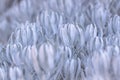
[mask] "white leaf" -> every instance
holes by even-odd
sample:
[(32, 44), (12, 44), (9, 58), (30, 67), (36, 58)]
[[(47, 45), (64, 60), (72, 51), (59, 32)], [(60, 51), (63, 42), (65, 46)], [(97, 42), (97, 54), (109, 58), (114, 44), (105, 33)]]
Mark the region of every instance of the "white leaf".
[(32, 58), (33, 65), (35, 70), (38, 75), (39, 75), (40, 68), (39, 67), (37, 56), (37, 50), (35, 46), (32, 46), (31, 54)]
[(54, 63), (54, 48), (50, 43), (46, 43), (45, 47), (45, 51), (47, 55), (48, 63), (50, 69), (53, 69), (55, 64)]
[(76, 28), (77, 27), (72, 24), (68, 24), (68, 32), (70, 36), (70, 42), (73, 44), (78, 36), (78, 32)]
[(16, 72), (14, 68), (10, 68), (9, 70), (9, 74), (10, 80), (16, 80), (17, 79)]
[(69, 39), (68, 35), (67, 31), (68, 33), (67, 29), (67, 25), (64, 25), (64, 26), (60, 28), (60, 36), (64, 44), (68, 46), (69, 44)]

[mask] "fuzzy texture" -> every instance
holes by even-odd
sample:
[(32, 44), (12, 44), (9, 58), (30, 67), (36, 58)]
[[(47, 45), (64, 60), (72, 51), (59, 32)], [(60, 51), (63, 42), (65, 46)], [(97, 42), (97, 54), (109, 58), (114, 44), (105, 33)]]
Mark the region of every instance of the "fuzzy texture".
[(120, 18), (120, 0), (4, 0), (0, 0), (0, 58), (0, 80), (119, 80), (120, 76)]

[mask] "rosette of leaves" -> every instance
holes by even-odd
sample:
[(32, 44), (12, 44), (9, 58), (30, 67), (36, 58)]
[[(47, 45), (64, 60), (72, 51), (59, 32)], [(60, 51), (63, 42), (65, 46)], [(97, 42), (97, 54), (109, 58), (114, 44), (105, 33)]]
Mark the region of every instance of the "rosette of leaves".
[(63, 44), (64, 45), (70, 47), (70, 48), (79, 49), (83, 47), (85, 42), (84, 32), (83, 32), (82, 28), (81, 28), (77, 25), (71, 24), (67, 23), (69, 24), (64, 24), (64, 25), (60, 27), (60, 31), (59, 34), (61, 41)]
[(21, 24), (17, 25), (22, 27), (18, 27), (15, 31), (16, 32), (13, 32), (10, 38), (9, 43), (17, 43), (19, 42), (24, 46), (36, 44), (39, 45), (43, 43), (44, 41), (48, 41), (55, 42), (59, 41), (58, 38), (59, 40), (58, 34), (59, 30), (58, 30), (61, 24), (62, 26), (63, 22), (63, 17), (60, 15), (54, 12), (50, 11), (42, 11), (38, 17), (37, 18), (35, 23), (31, 23), (27, 22), (25, 24)]
[(61, 28), (61, 25), (65, 23), (64, 18), (63, 16), (56, 12), (51, 11), (47, 10), (46, 11), (42, 11), (38, 17), (37, 22), (38, 25), (42, 27), (42, 31), (44, 36), (46, 39), (46, 40), (50, 40), (48, 39), (55, 41), (54, 39), (56, 39), (58, 35), (59, 29), (60, 26)]
[(106, 46), (106, 48), (100, 51), (101, 52), (95, 51), (93, 54), (93, 56), (89, 57), (86, 63), (85, 70), (86, 76), (85, 80), (91, 79), (94, 80), (98, 79), (105, 80), (103, 79), (110, 80), (115, 80), (113, 79), (119, 80), (119, 75), (118, 77), (119, 73), (119, 66), (118, 68), (119, 64), (119, 58), (120, 60), (119, 55), (119, 47), (117, 46)]

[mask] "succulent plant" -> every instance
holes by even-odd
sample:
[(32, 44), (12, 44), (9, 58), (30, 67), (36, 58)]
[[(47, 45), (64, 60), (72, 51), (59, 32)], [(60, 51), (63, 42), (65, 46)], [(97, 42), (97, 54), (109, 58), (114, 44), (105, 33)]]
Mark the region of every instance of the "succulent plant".
[(0, 40), (0, 80), (119, 80), (120, 76), (120, 35), (119, 37), (120, 31), (120, 0), (95, 0), (97, 1), (91, 0), (53, 0), (16, 0), (13, 1), (9, 0), (4, 1), (0, 0)]

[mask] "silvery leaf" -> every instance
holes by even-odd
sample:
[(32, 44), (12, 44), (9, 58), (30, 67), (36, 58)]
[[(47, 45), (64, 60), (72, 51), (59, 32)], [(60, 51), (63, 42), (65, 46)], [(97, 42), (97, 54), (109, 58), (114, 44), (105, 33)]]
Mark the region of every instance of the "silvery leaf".
[(65, 56), (66, 59), (72, 58), (72, 55), (74, 55), (72, 52), (71, 48), (67, 47), (64, 47), (64, 51), (63, 49)]
[(48, 61), (48, 65), (50, 69), (54, 68), (54, 64), (55, 66), (54, 61), (54, 49), (53, 45), (48, 42), (48, 43), (45, 44), (45, 50), (47, 57)]
[[(21, 64), (21, 59), (20, 59), (20, 51), (17, 44), (15, 45), (16, 44), (12, 45), (10, 47), (11, 48), (11, 52), (10, 55), (11, 55), (12, 60), (15, 65), (20, 65)], [(13, 49), (15, 49), (14, 51)], [(15, 51), (15, 50), (17, 50)]]
[(120, 23), (120, 17), (116, 15), (113, 17), (113, 23), (112, 21), (113, 26), (112, 26), (114, 33), (118, 33), (119, 35), (120, 27), (119, 29)]
[(9, 43), (6, 47), (6, 57), (9, 62), (13, 62), (12, 61), (10, 53), (10, 47)]
[(79, 76), (81, 72), (81, 62), (79, 58), (77, 58), (77, 68), (76, 73), (75, 77), (76, 75), (76, 80), (79, 79)]
[(114, 47), (115, 53), (114, 51), (115, 55), (119, 55), (120, 53), (120, 48), (117, 46)]
[(29, 71), (32, 71), (33, 69), (32, 56), (31, 51), (31, 47), (29, 46), (25, 49), (27, 49), (24, 57), (24, 61), (26, 66)]
[[(21, 32), (20, 28), (18, 31), (17, 29), (16, 36), (16, 42), (21, 42), (22, 44)], [(15, 33), (14, 32), (14, 34), (15, 34)]]
[(31, 51), (32, 61), (33, 65), (35, 70), (38, 75), (39, 75), (40, 67), (39, 69), (39, 65), (38, 62), (39, 64), (37, 57), (37, 50), (35, 46), (32, 46), (32, 51), (31, 49), (32, 53)]
[(17, 80), (24, 80), (24, 75), (22, 69), (16, 67), (16, 72)]
[(10, 68), (9, 70), (9, 74), (10, 80), (17, 80), (17, 78), (15, 68)]
[(113, 23), (112, 25), (112, 17), (109, 21), (108, 28), (108, 32), (109, 34), (113, 34), (114, 33), (112, 27)]
[(36, 44), (37, 42), (37, 34), (36, 31), (37, 33), (36, 26), (35, 24), (32, 24), (32, 28), (33, 40), (33, 44)]
[(70, 41), (69, 40), (67, 28), (67, 25), (62, 25), (64, 26), (60, 28), (60, 34), (59, 34), (61, 38), (63, 43), (68, 46)]
[(96, 27), (94, 28), (92, 24), (91, 24), (87, 26), (85, 33), (85, 38), (86, 40), (91, 39), (91, 36), (93, 38), (97, 36), (97, 31)]
[(10, 67), (9, 72), (9, 74), (10, 80), (24, 80), (24, 78), (22, 70), (17, 67)]
[(83, 14), (81, 14), (80, 19), (79, 18), (81, 26), (84, 27), (85, 25), (85, 15)]
[(68, 24), (68, 29), (69, 33), (68, 33), (70, 37), (70, 41), (73, 45), (75, 41), (78, 36), (78, 34), (79, 34), (77, 29), (76, 26), (75, 26), (72, 24)]
[(86, 47), (88, 51), (93, 51), (94, 49), (94, 39), (89, 39), (91, 40), (87, 41), (87, 43)]
[(70, 65), (70, 78), (71, 80), (75, 79), (75, 77), (77, 69), (77, 61), (73, 59), (72, 58)]
[[(55, 56), (54, 52), (54, 48), (52, 44), (48, 42), (43, 44), (42, 44), (39, 49), (39, 60), (42, 68), (46, 70), (47, 71), (48, 71), (54, 68), (55, 64), (54, 63), (54, 54)], [(46, 59), (46, 60), (45, 61), (45, 59)]]
[(109, 54), (108, 55), (106, 51), (101, 51), (100, 58), (102, 59), (100, 60), (102, 65), (103, 65), (103, 69), (105, 74), (107, 74), (108, 70), (109, 70), (110, 62), (111, 58)]
[(120, 71), (119, 65), (120, 67), (120, 60), (119, 56), (115, 56), (114, 58), (113, 56), (112, 68), (113, 68), (113, 72), (115, 76), (113, 76), (117, 78), (120, 74), (119, 69)]
[(68, 59), (65, 63), (64, 68), (65, 80), (71, 79), (70, 78), (70, 70), (69, 65), (70, 67), (70, 61)]
[(71, 15), (72, 14), (73, 6), (73, 1), (72, 0), (68, 1), (70, 0), (66, 0), (64, 6), (65, 6), (65, 10), (66, 14)]
[(45, 58), (46, 60), (46, 55), (44, 47), (44, 44), (42, 44), (39, 49), (39, 53), (38, 54), (39, 58), (39, 62), (43, 68), (46, 68), (46, 65), (43, 63), (47, 63), (44, 61), (46, 61)]
[(31, 36), (33, 36), (32, 33), (32, 31), (30, 27), (28, 26), (30, 25), (26, 25), (27, 29), (26, 28), (27, 36), (27, 42), (28, 44), (32, 44), (33, 39), (32, 41)]
[(103, 40), (103, 39), (99, 37), (95, 37), (94, 44), (95, 42), (95, 49), (98, 50), (102, 48), (103, 48), (103, 43), (104, 45)]
[(79, 37), (75, 39), (77, 39), (76, 44), (80, 44), (77, 46), (83, 47), (85, 44), (85, 34), (83, 30), (84, 29), (79, 28), (79, 26), (77, 26), (77, 28), (79, 36)]
[[(57, 13), (51, 12), (50, 20), (51, 18), (50, 23), (50, 25), (53, 31), (53, 34), (56, 34), (58, 31), (57, 27), (59, 26), (56, 24), (59, 24), (59, 17)], [(58, 18), (58, 19), (57, 20), (57, 18)]]
[(6, 72), (5, 72), (4, 68), (0, 68), (0, 78), (1, 80), (5, 80), (7, 76)]
[(103, 4), (98, 3), (98, 5), (96, 5), (94, 11), (93, 9), (94, 17), (94, 21), (98, 28), (99, 27), (104, 27), (107, 19), (108, 14), (107, 16), (107, 12), (102, 5)]
[(40, 22), (43, 28), (44, 32), (47, 37), (51, 37), (52, 31), (52, 29), (50, 23), (50, 14), (49, 16), (50, 12), (49, 11), (45, 11), (41, 13), (40, 16)]
[(24, 25), (22, 25), (23, 27), (22, 26), (20, 32), (21, 30), (21, 39), (22, 37), (21, 41), (22, 39), (22, 44), (25, 45), (27, 45), (27, 36), (26, 29), (24, 29)]

